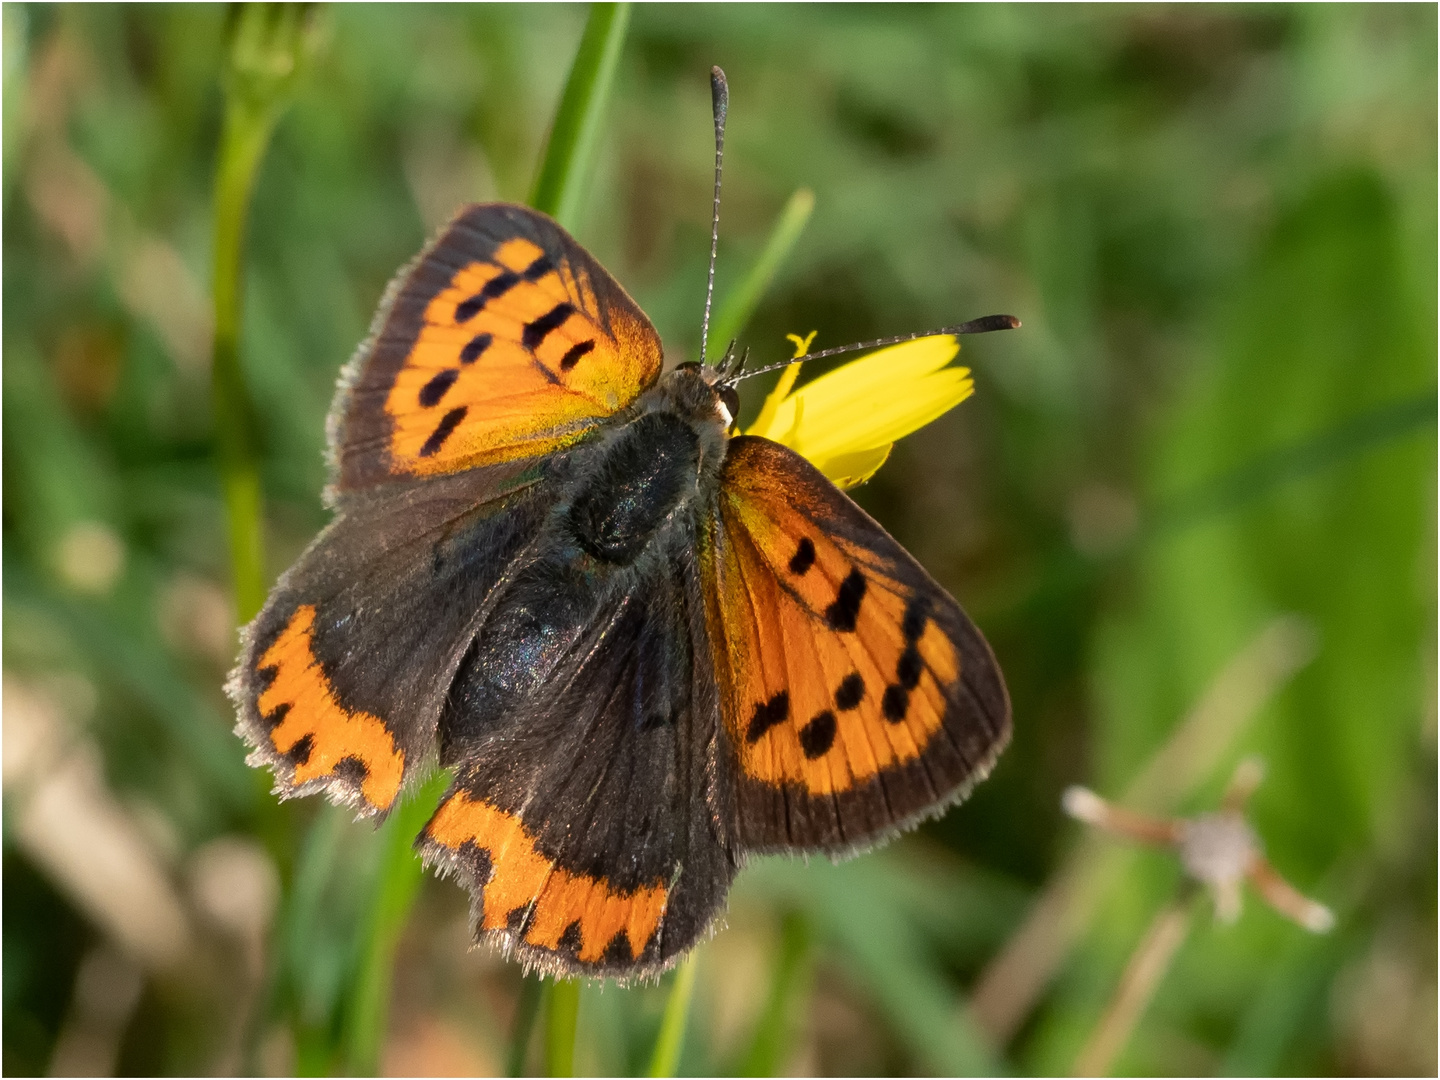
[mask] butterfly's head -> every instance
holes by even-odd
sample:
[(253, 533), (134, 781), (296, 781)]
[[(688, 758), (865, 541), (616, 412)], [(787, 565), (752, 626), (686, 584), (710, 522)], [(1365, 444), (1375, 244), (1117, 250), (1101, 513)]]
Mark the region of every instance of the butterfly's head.
[(728, 367), (725, 363), (718, 367), (692, 362), (679, 364), (669, 377), (676, 380), (676, 390), (685, 398), (693, 402), (697, 409), (714, 413), (721, 419), (723, 428), (727, 430), (732, 427), (739, 411), (739, 396)]

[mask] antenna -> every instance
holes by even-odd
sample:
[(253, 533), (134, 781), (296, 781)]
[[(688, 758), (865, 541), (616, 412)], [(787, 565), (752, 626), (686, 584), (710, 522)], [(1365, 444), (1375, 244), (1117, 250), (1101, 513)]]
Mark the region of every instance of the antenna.
[(720, 67), (713, 65), (711, 75), (712, 103), (715, 132), (715, 171), (710, 258), (700, 346), (700, 364), (705, 364), (709, 324), (711, 312), (717, 250), (725, 121), (728, 109), (728, 87), (724, 73)]
[(807, 353), (799, 357), (736, 374), (732, 382), (786, 367), (792, 364), (860, 350), (893, 345), (928, 337), (946, 335), (968, 335), (1020, 328), (1021, 323), (1018, 318), (1008, 315), (991, 315), (968, 321), (962, 324), (893, 337), (883, 338)]

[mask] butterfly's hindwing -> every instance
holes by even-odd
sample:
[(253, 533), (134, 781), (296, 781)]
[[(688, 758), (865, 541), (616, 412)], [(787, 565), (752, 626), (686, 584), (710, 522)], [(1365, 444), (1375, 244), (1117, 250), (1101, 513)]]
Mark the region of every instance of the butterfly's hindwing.
[(282, 795), (320, 792), (367, 815), (390, 810), (402, 787), (433, 754), (437, 718), (450, 680), (494, 585), (521, 559), (555, 497), (537, 471), (502, 466), (388, 492), (384, 499), (358, 499), (341, 512), (274, 589), (261, 613), (245, 631), (241, 659), (227, 686), (239, 709), (239, 731), (254, 750), (253, 762), (272, 766)]
[(456, 782), (420, 838), (425, 859), (459, 875), (472, 891), (476, 935), (498, 943), (544, 970), (572, 974), (630, 976), (664, 969), (694, 943), (720, 909), (737, 864), (721, 825), (731, 812), (719, 805), (713, 774), (719, 710), (704, 635), (703, 604), (684, 543), (650, 552), (622, 570), (594, 573), (564, 559), (539, 565), (509, 586), (457, 674), (441, 726), (444, 761), (455, 765)]
[(738, 792), (739, 834), (746, 850), (850, 850), (870, 844), (959, 799), (987, 772), (1009, 735), (1009, 700), (989, 647), (960, 608), (897, 543), (798, 454), (767, 440), (743, 436), (731, 441), (721, 488), (717, 541), (708, 557), (714, 585), (710, 623)]
[(332, 490), (339, 494), (395, 479), (451, 473), (492, 463), (540, 456), (572, 444), (629, 403), (660, 374), (662, 347), (652, 325), (619, 284), (557, 224), (532, 210), (508, 204), (482, 204), (466, 208), (391, 286), (371, 334), (347, 370), (331, 419), (331, 442), (336, 471)]

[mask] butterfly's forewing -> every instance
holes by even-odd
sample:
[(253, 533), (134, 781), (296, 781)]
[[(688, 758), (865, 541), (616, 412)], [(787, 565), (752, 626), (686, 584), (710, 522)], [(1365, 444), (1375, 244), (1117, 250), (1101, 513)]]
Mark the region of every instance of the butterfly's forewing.
[(650, 322), (614, 279), (557, 224), (532, 210), (510, 204), (482, 204), (466, 208), (392, 285), (369, 338), (349, 367), (330, 422), (337, 495), (400, 477), (431, 476), (548, 453), (576, 442), (600, 421), (628, 405), (661, 371), (662, 346)]
[(457, 675), (441, 727), (442, 762), (456, 767), (455, 783), (420, 837), (425, 860), (457, 875), (473, 893), (472, 918), (478, 936), (549, 972), (626, 977), (661, 970), (693, 944), (720, 909), (738, 861), (719, 824), (733, 813), (721, 805), (713, 772), (718, 712), (698, 582), (687, 557), (688, 541), (642, 559), (624, 583), (587, 579), (559, 556), (509, 585)]
[(253, 748), (252, 764), (271, 766), (282, 796), (320, 792), (367, 815), (390, 810), (403, 784), (434, 756), (436, 723), (446, 690), (495, 585), (522, 563), (554, 495), (534, 468), (499, 466), (419, 484), (392, 486), (382, 498), (353, 498), (274, 588), (261, 613), (244, 632), (240, 660), (227, 687), (239, 710), (239, 732)]
[(650, 323), (615, 281), (553, 221), (522, 207), (494, 204), (469, 207), (392, 283), (369, 339), (346, 370), (331, 413), (332, 500), (338, 516), (277, 585), (244, 638), (241, 660), (229, 684), (254, 761), (272, 766), (283, 795), (322, 792), (367, 814), (389, 810), (404, 782), (433, 754), (439, 713), (455, 670), (487, 612), (492, 589), (534, 555), (529, 547), (557, 493), (548, 479), (549, 455), (578, 442), (655, 380), (660, 368), (661, 345)]
[(797, 454), (769, 440), (743, 436), (731, 441), (722, 481), (715, 543), (707, 546), (707, 579), (714, 581), (709, 621), (736, 779), (739, 840), (747, 850), (849, 850), (894, 832), (958, 799), (988, 771), (1009, 735), (1009, 703), (1003, 680), (987, 644), (955, 601), (879, 526)]

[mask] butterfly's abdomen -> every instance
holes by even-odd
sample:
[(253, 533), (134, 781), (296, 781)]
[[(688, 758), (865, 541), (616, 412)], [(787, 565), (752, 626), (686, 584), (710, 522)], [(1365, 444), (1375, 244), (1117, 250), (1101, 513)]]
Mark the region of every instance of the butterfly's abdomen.
[(669, 411), (646, 412), (597, 449), (594, 458), (581, 464), (575, 477), (565, 523), (577, 544), (588, 554), (609, 564), (624, 565), (634, 562), (676, 507), (695, 492), (700, 454), (699, 437), (690, 423)]

